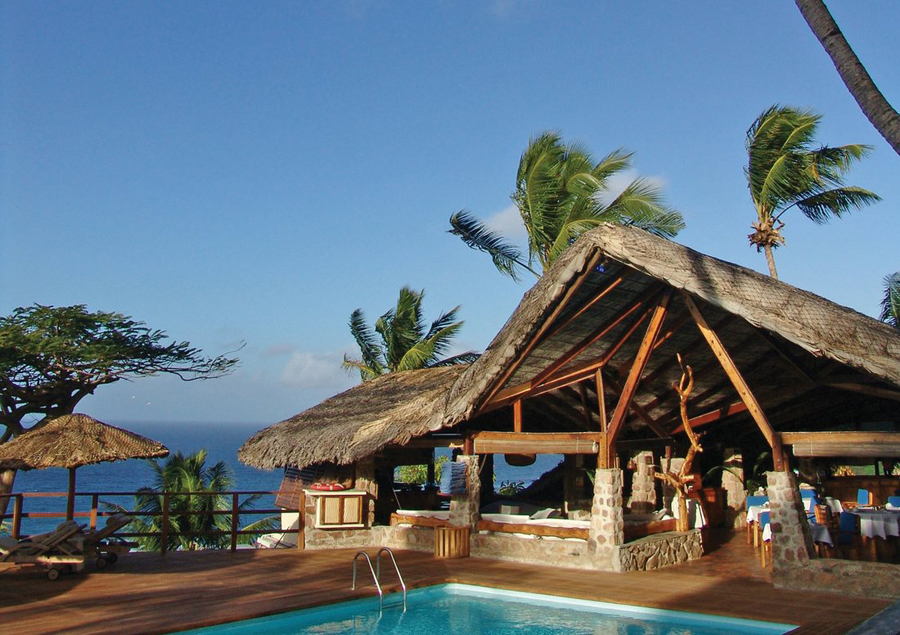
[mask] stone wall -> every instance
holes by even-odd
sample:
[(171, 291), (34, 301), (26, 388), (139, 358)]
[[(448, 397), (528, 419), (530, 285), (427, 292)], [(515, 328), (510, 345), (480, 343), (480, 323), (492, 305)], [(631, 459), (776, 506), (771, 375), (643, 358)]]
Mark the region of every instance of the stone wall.
[[(304, 548), (312, 550), (323, 549), (332, 549), (350, 547), (366, 547), (373, 546), (373, 534), (368, 528), (354, 529), (319, 529), (315, 528), (316, 514), (316, 497), (307, 495), (305, 499), (304, 518)], [(364, 505), (368, 504), (364, 500)]]
[(771, 532), (772, 530), (772, 552), (773, 572), (786, 567), (793, 567), (808, 563), (815, 552), (804, 506), (795, 476), (792, 472), (768, 472), (767, 476)]
[(653, 451), (642, 451), (635, 454), (633, 458), (635, 469), (632, 478), (632, 490), (627, 505), (633, 513), (651, 513), (657, 509), (656, 479), (654, 477), (655, 468)]
[(470, 556), (494, 559), (547, 566), (588, 569), (592, 567), (592, 559), (587, 556), (587, 541), (574, 539), (543, 538), (539, 536), (523, 537), (512, 534), (481, 532), (472, 535), (470, 545)]
[(645, 570), (656, 569), (686, 562), (700, 558), (703, 554), (703, 545), (700, 529), (696, 529), (683, 533), (677, 533), (673, 532), (648, 536), (622, 545), (618, 549), (618, 564), (615, 570), (622, 571)]
[(778, 588), (833, 592), (848, 595), (862, 597), (875, 597), (900, 600), (900, 567), (892, 564), (832, 559), (816, 559), (803, 564), (773, 570), (773, 583)]

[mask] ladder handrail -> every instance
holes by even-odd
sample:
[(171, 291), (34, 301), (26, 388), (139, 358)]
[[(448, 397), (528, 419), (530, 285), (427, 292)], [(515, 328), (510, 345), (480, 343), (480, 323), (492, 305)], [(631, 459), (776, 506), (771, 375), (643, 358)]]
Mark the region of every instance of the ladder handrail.
[(377, 576), (380, 581), (380, 577), (381, 557), (383, 553), (389, 555), (400, 582), (401, 587), (403, 591), (403, 610), (406, 611), (407, 606), (406, 602), (407, 594), (407, 588), (401, 574), (395, 557), (391, 549), (387, 547), (382, 547), (378, 552), (376, 556)]
[(364, 556), (366, 560), (376, 586), (380, 601), (380, 612), (383, 608), (383, 592), (370, 557), (365, 551), (360, 551), (354, 556), (353, 565), (352, 591), (356, 589), (357, 571), (357, 563), (360, 555)]

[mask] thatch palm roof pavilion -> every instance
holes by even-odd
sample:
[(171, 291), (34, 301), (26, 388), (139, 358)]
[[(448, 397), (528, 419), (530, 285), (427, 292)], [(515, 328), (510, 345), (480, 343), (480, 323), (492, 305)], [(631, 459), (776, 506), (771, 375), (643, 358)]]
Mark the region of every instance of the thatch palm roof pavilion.
[[(435, 369), (387, 376), (349, 390), (289, 420), (256, 434), (240, 451), (241, 461), (265, 468), (328, 461), (348, 463), (384, 447), (451, 428), (470, 442), (469, 451), (516, 452), (525, 433), (536, 451), (585, 453), (585, 441), (599, 442), (600, 465), (610, 464), (623, 437), (632, 437), (634, 443), (669, 443), (683, 428), (674, 384), (682, 375), (677, 353), (694, 369), (695, 385), (689, 408), (692, 428), (718, 422), (731, 424), (728, 429), (761, 434), (773, 449), (777, 469), (785, 469), (782, 433), (803, 430), (840, 430), (874, 421), (900, 423), (900, 334), (885, 324), (796, 287), (633, 228), (607, 224), (581, 236), (528, 293), (480, 359), (467, 368)], [(892, 437), (880, 445), (885, 452), (900, 452), (900, 443)]]

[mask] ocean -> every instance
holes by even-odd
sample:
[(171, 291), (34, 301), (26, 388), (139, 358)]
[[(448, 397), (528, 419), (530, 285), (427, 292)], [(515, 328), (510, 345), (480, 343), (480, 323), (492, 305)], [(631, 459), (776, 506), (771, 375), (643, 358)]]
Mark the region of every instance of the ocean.
[[(270, 424), (157, 423), (139, 422), (116, 423), (116, 425), (160, 442), (167, 446), (173, 454), (180, 451), (186, 455), (204, 448), (207, 452), (207, 466), (223, 460), (228, 467), (236, 490), (276, 491), (281, 483), (282, 470), (265, 471), (244, 465), (237, 460), (237, 449), (255, 433)], [(146, 460), (134, 459), (122, 461), (83, 466), (76, 471), (76, 492), (131, 492), (143, 487), (153, 487), (154, 474), (152, 468)], [(45, 469), (18, 472), (14, 488), (15, 492), (66, 492), (68, 485), (68, 471), (63, 469)], [(535, 463), (525, 467), (510, 467), (499, 455), (495, 463), (495, 486), (505, 481), (521, 481), (528, 485), (557, 464), (561, 457), (554, 455), (539, 455)], [(25, 512), (65, 512), (65, 496), (48, 498), (25, 498)], [(58, 518), (23, 519), (22, 533), (29, 534), (50, 530), (62, 520)], [(131, 508), (133, 501), (131, 497), (102, 496), (101, 500)], [(76, 512), (90, 511), (90, 497), (76, 497)], [(273, 496), (265, 496), (257, 503), (256, 508), (273, 508)]]

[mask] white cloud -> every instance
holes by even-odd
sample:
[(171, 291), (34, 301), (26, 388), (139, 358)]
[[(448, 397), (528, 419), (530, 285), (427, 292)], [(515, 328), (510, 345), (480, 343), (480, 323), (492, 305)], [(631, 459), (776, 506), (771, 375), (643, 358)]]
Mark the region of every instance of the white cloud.
[(358, 378), (352, 376), (341, 367), (344, 352), (315, 353), (300, 351), (295, 351), (290, 356), (279, 377), (279, 383), (302, 389), (333, 387), (336, 392), (349, 387), (358, 382)]
[(491, 216), (485, 221), (485, 225), (505, 238), (513, 242), (519, 242), (524, 241), (527, 237), (527, 232), (518, 209), (514, 204), (509, 206)]

